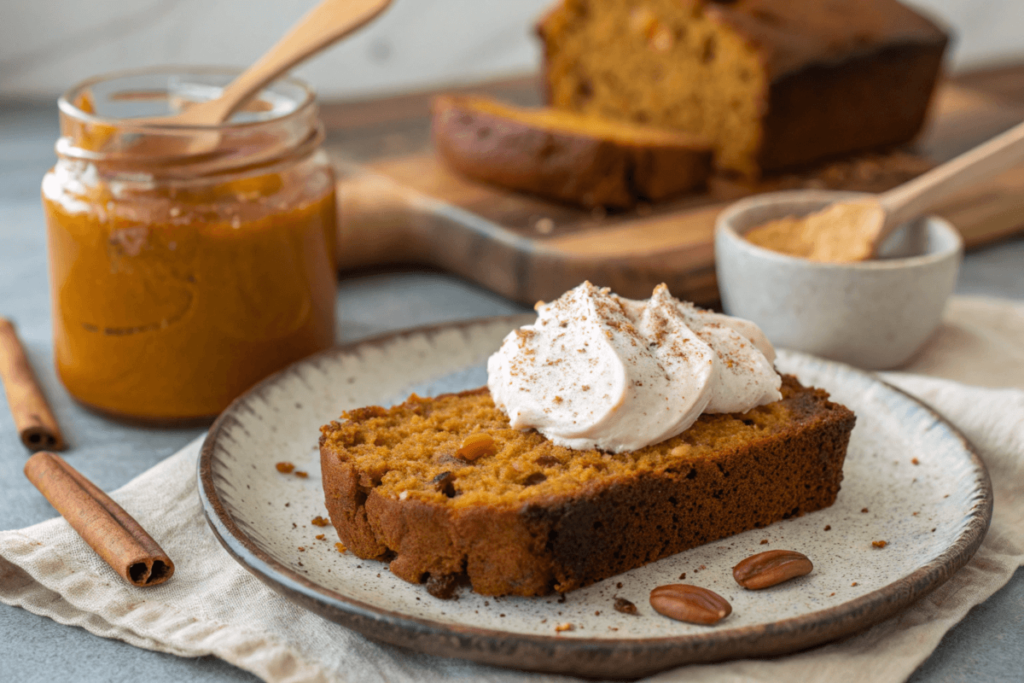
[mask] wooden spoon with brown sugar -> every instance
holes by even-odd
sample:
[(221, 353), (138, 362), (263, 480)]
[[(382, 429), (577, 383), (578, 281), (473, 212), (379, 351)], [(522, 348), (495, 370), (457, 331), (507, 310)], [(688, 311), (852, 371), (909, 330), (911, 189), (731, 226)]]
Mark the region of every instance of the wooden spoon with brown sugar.
[(749, 231), (743, 236), (749, 241), (772, 250), (821, 262), (850, 262), (867, 260), (876, 257), (880, 244), (900, 226), (919, 218), (953, 192), (985, 180), (1024, 162), (1024, 122), (996, 137), (915, 179), (877, 196), (835, 203), (820, 211), (801, 218), (789, 217), (773, 221)]

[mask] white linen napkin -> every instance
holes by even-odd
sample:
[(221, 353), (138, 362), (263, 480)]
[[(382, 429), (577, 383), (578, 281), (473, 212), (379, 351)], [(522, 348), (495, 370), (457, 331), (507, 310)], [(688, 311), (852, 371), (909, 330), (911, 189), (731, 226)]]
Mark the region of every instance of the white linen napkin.
[[(574, 680), (567, 677), (525, 673), (425, 655), (373, 642), (296, 606), (264, 586), (223, 552), (204, 520), (197, 495), (195, 470), (201, 438), (115, 492), (112, 496), (155, 536), (172, 557), (179, 558), (174, 579), (163, 585), (145, 589), (132, 588), (106, 566), (60, 517), (21, 530), (0, 532), (0, 601), (106, 637), (116, 638), (140, 647), (191, 657), (213, 654), (272, 683), (308, 681), (444, 681), (460, 678), (490, 682), (531, 683)], [(995, 512), (988, 536), (971, 562), (939, 589), (896, 616), (857, 635), (798, 654), (767, 660), (744, 660), (679, 668), (650, 677), (650, 681), (863, 681), (904, 681), (934, 649), (945, 633), (971, 609), (997, 591), (1024, 562), (1024, 306), (992, 299), (956, 298), (949, 303), (943, 328), (903, 373), (887, 373), (884, 378), (928, 403), (955, 424), (974, 443), (990, 470), (995, 490)]]

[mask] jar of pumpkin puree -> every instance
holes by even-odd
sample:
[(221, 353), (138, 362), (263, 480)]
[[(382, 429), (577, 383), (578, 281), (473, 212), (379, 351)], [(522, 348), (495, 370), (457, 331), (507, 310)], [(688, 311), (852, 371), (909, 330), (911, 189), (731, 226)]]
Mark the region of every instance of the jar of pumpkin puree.
[(214, 98), (236, 74), (224, 71), (179, 69), (138, 72), (93, 79), (74, 88), (59, 99), (61, 134), (56, 146), (58, 161), (43, 179), (42, 194), (47, 224), (56, 367), (65, 386), (81, 403), (114, 415), (162, 422), (212, 417), (260, 379), (298, 359), (331, 346), (334, 340), (334, 275), (335, 205), (334, 176), (321, 146), (323, 133), (311, 89), (294, 80), (278, 81), (225, 124), (206, 128), (169, 126), (132, 119), (170, 115), (192, 102)]

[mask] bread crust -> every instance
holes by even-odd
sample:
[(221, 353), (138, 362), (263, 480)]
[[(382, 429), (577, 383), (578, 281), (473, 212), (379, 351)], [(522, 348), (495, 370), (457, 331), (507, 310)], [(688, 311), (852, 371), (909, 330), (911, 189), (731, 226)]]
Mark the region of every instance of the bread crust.
[[(769, 172), (806, 165), (824, 159), (854, 152), (895, 146), (913, 139), (922, 128), (941, 68), (945, 45), (945, 40), (939, 42), (891, 46), (867, 54), (855, 55), (835, 64), (810, 66), (784, 75), (771, 83), (765, 115), (762, 122), (762, 137), (758, 155), (758, 165), (762, 171)], [(858, 103), (885, 102), (886, 106), (859, 106)]]
[(501, 105), (503, 114), (480, 107), (478, 98), (445, 96), (434, 99), (432, 136), (436, 150), (448, 165), (463, 175), (496, 185), (586, 207), (629, 208), (644, 200), (658, 201), (702, 187), (711, 173), (711, 150), (709, 145), (681, 135), (677, 144), (630, 143), (590, 133), (583, 126), (574, 131), (546, 127), (530, 120), (527, 111)]
[(825, 391), (801, 387), (792, 377), (784, 380), (798, 389), (784, 398), (793, 423), (783, 432), (668, 468), (627, 477), (599, 479), (583, 484), (570, 495), (536, 496), (517, 506), (454, 506), (411, 498), (404, 500), (379, 494), (371, 474), (357, 470), (344, 451), (322, 436), (320, 449), (326, 504), (332, 521), (346, 547), (362, 558), (390, 561), (390, 570), (402, 579), (416, 583), (442, 578), (463, 577), (480, 594), (533, 596), (570, 591), (698, 545), (833, 505), (840, 488), (844, 458), (855, 417), (849, 409), (829, 401)]

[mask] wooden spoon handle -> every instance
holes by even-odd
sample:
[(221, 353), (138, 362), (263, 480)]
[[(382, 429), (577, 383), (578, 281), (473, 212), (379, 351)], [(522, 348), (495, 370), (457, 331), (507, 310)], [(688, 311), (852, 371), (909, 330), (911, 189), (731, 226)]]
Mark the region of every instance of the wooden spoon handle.
[[(391, 0), (323, 0), (300, 19), (285, 36), (256, 62), (225, 88), (221, 97), (192, 109), (202, 108), (203, 112), (196, 111), (189, 119), (200, 117), (211, 124), (223, 122), (234, 112), (268, 84), (290, 70), (294, 66), (369, 22), (390, 5)], [(193, 114), (190, 108), (187, 114)]]
[(887, 215), (879, 243), (895, 228), (926, 213), (929, 209), (940, 203), (955, 191), (985, 180), (1024, 162), (1024, 122), (924, 174), (879, 196), (879, 200)]

